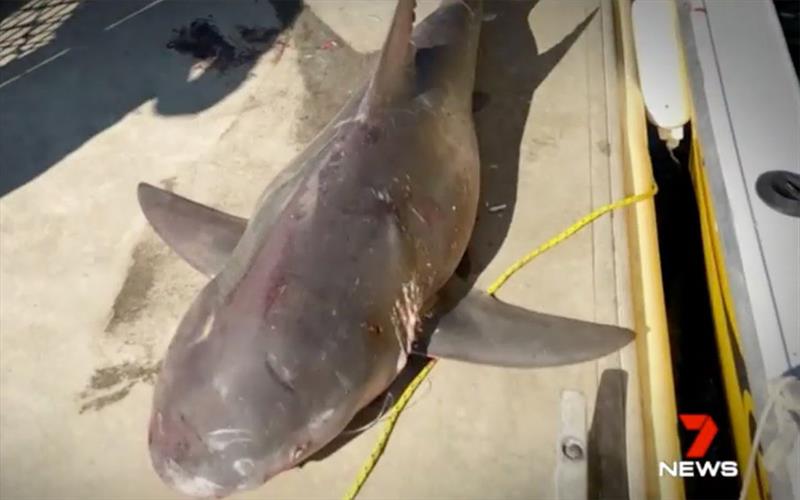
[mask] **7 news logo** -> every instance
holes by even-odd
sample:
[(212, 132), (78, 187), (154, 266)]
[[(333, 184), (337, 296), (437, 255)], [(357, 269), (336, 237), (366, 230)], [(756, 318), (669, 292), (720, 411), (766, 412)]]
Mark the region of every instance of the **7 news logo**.
[(703, 414), (680, 414), (679, 418), (684, 428), (690, 431), (698, 431), (694, 440), (686, 453), (685, 458), (695, 460), (684, 460), (676, 462), (659, 462), (659, 476), (668, 475), (674, 477), (735, 477), (739, 474), (737, 461), (705, 461), (701, 460), (706, 454), (718, 430), (717, 426), (711, 416)]

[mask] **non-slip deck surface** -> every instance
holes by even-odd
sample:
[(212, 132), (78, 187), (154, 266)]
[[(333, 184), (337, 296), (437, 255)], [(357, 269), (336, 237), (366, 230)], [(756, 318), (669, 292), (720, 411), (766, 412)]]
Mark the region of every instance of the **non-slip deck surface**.
[[(176, 498), (151, 471), (145, 441), (154, 369), (182, 313), (204, 280), (169, 251), (146, 225), (135, 200), (135, 183), (144, 180), (241, 215), (249, 213), (260, 191), (341, 105), (369, 68), (369, 53), (380, 47), (394, 2), (317, 0), (309, 5), (267, 54), (203, 72), (186, 56), (164, 47), (173, 32), (210, 13), (218, 26), (276, 24), (268, 4), (204, 2), (90, 2), (64, 11), (66, 19), (51, 43), (1, 67), (3, 175), (23, 164), (32, 169), (5, 181), (0, 207), (0, 407), (0, 495), (4, 498)], [(477, 87), (488, 98), (476, 118), (482, 158), (484, 198), (469, 260), (474, 271), (484, 269), (477, 286), (485, 286), (515, 260), (596, 207), (622, 196), (611, 2), (542, 0), (489, 2), (483, 29)], [(387, 451), (361, 494), (366, 498), (553, 498), (561, 392), (580, 390), (589, 402), (587, 421), (591, 423), (600, 376), (608, 367), (627, 370), (627, 442), (631, 498), (643, 497), (641, 417), (633, 346), (604, 360), (563, 368), (523, 371), (440, 362), (402, 416)], [(506, 300), (545, 312), (628, 325), (632, 324), (624, 219), (612, 214), (529, 264), (497, 294)], [(345, 492), (377, 438), (380, 423), (325, 459), (282, 475), (243, 498), (334, 498)], [(435, 8), (433, 2), (421, 2), (419, 19)]]

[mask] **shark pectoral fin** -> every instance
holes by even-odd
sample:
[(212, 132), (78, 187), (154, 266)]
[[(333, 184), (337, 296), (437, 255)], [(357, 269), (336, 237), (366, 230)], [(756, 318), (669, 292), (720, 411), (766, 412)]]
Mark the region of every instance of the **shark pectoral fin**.
[(156, 232), (168, 245), (194, 268), (209, 276), (215, 275), (222, 267), (237, 244), (247, 225), (246, 220), (197, 203), (149, 184), (140, 183), (137, 190), (139, 203), (145, 216)]
[(412, 347), (412, 352), (436, 358), (447, 358), (476, 363), (510, 367), (526, 368), (556, 366), (592, 360), (609, 354), (628, 344), (634, 337), (633, 331), (619, 327), (599, 324), (536, 312), (502, 302), (482, 292), (471, 291), (449, 311), (435, 313), (424, 327), (420, 340)]

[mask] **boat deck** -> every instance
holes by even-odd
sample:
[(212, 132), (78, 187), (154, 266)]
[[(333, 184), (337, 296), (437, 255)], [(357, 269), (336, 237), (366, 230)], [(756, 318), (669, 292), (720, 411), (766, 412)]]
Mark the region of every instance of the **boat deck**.
[[(364, 75), (385, 34), (395, 2), (313, 0), (266, 54), (234, 61), (226, 68), (206, 68), (164, 46), (174, 30), (210, 13), (218, 26), (241, 24), (275, 25), (271, 8), (256, 3), (188, 2), (49, 2), (63, 11), (63, 25), (51, 25), (56, 38), (25, 54), (0, 54), (4, 178), (0, 209), (1, 393), (2, 477), (0, 495), (4, 498), (175, 498), (151, 470), (145, 441), (154, 372), (180, 317), (204, 279), (162, 244), (146, 224), (135, 199), (136, 182), (147, 181), (237, 214), (249, 214), (262, 188), (335, 112)], [(481, 214), (468, 257), (479, 286), (486, 286), (510, 264), (597, 207), (632, 193), (626, 187), (614, 14), (611, 0), (490, 2), (483, 28), (477, 82), (484, 106), (475, 114), (483, 167)], [(362, 491), (361, 498), (555, 498), (562, 410), (570, 421), (577, 410), (561, 405), (564, 391), (578, 391), (585, 399), (591, 476), (608, 478), (589, 487), (640, 498), (659, 489), (645, 465), (645, 444), (652, 434), (635, 344), (599, 361), (552, 369), (512, 370), (440, 361), (403, 413), (386, 452)], [(623, 210), (605, 217), (538, 258), (513, 277), (498, 293), (504, 300), (544, 312), (631, 326), (637, 324), (633, 281), (642, 273), (631, 243), (630, 219)], [(325, 458), (274, 478), (266, 486), (236, 498), (330, 498), (342, 495), (350, 486), (383, 426), (381, 422)], [(12, 31), (13, 14), (0, 24), (0, 33)], [(421, 1), (419, 20), (436, 5)]]

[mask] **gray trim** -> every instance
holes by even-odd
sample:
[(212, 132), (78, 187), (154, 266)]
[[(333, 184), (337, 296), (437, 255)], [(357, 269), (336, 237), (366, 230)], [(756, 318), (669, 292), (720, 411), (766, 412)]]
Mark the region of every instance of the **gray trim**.
[(757, 337), (754, 333), (756, 329), (746, 283), (729, 201), (722, 176), (722, 169), (706, 96), (704, 75), (697, 51), (697, 47), (691, 19), (691, 0), (684, 0), (679, 11), (679, 21), (684, 44), (686, 64), (695, 114), (692, 132), (699, 137), (704, 147), (703, 154), (705, 167), (715, 213), (718, 232), (722, 243), (726, 269), (732, 296), (736, 304), (734, 313), (740, 331), (744, 358), (751, 385), (751, 389), (757, 408), (763, 408), (766, 400), (766, 381), (765, 372)]
[[(785, 338), (779, 324), (775, 332), (783, 349), (783, 359), (774, 359), (774, 353), (769, 360), (770, 366), (766, 367), (762, 343), (771, 332), (759, 332), (746, 276), (741, 249), (743, 235), (738, 234), (731, 204), (729, 188), (725, 183), (719, 138), (715, 135), (712, 114), (725, 113), (724, 117), (718, 118), (723, 135), (728, 134), (731, 144), (727, 147), (733, 147), (741, 178), (745, 177), (729, 110), (727, 106), (718, 59), (713, 43), (706, 2), (681, 0), (678, 5), (678, 16), (695, 114), (693, 129), (702, 142), (706, 176), (716, 217), (717, 231), (720, 237), (725, 261), (725, 269), (735, 307), (734, 313), (739, 330), (742, 347), (742, 354), (757, 417), (764, 410), (767, 400), (767, 372), (779, 370), (790, 361)], [(792, 483), (784, 470), (770, 474), (770, 486), (773, 498), (792, 498)], [(750, 224), (758, 237), (756, 218), (748, 194), (747, 186), (742, 186), (750, 220), (737, 222)], [(709, 101), (709, 91), (718, 93), (726, 107), (712, 110)], [(765, 278), (769, 281), (761, 240), (755, 242)], [(713, 58), (714, 66), (703, 65), (700, 57), (704, 50), (706, 57)], [(775, 322), (779, 321), (777, 307), (773, 294), (771, 301)], [(754, 263), (748, 262), (751, 274), (759, 271), (753, 269)], [(699, 43), (696, 34), (707, 39)], [(768, 293), (774, 293), (770, 284)]]

